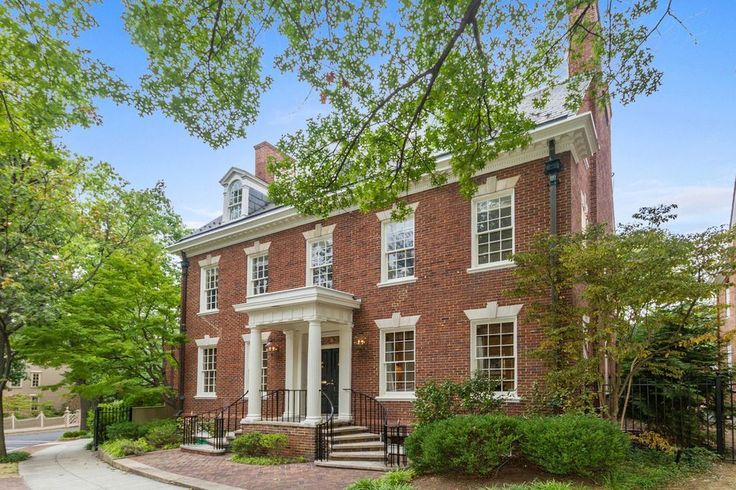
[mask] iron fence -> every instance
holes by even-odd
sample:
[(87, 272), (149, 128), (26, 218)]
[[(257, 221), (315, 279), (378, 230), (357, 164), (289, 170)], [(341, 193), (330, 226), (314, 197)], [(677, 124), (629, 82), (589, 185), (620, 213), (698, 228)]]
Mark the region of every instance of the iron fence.
[(93, 438), (93, 446), (96, 450), (100, 444), (104, 443), (107, 439), (107, 430), (109, 425), (121, 422), (128, 422), (132, 421), (132, 407), (120, 405), (121, 406), (99, 406), (95, 407), (95, 412)]

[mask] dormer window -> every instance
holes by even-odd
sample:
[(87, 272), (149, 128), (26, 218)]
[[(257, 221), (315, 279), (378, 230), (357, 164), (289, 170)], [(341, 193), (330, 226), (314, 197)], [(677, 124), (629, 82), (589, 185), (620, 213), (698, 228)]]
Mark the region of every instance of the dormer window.
[(241, 216), (242, 212), (243, 190), (241, 182), (239, 180), (235, 180), (230, 185), (228, 189), (228, 214), (229, 220), (236, 219)]

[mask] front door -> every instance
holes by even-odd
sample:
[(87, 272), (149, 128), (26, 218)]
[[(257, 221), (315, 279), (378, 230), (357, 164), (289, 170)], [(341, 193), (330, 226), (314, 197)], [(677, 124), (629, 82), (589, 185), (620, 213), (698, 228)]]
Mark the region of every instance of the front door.
[[(321, 386), (324, 393), (332, 402), (334, 409), (334, 413), (338, 414), (339, 384), (339, 348), (329, 348), (327, 349), (322, 349), (321, 376)], [(328, 401), (322, 396), (322, 414), (330, 414), (330, 406)]]

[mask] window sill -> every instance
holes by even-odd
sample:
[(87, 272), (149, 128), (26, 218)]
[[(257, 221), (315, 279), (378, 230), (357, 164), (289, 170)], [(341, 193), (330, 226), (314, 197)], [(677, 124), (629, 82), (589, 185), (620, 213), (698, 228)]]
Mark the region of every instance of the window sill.
[(195, 401), (196, 400), (205, 400), (216, 399), (217, 395), (213, 393), (214, 394), (199, 394), (194, 396)]
[(494, 395), (496, 399), (497, 399), (503, 402), (510, 403), (519, 403), (523, 400), (514, 392), (496, 392)]
[(409, 392), (405, 393), (390, 393), (378, 396), (375, 400), (382, 401), (415, 401), (416, 397), (414, 392)]
[(384, 287), (388, 287), (396, 285), (415, 283), (417, 280), (416, 275), (411, 277), (407, 277), (398, 279), (382, 281), (377, 284), (377, 287), (381, 288)]
[(219, 313), (219, 309), (213, 309), (215, 310), (211, 310), (201, 311), (197, 313), (197, 316), (206, 316), (215, 314)]
[(468, 269), (467, 268), (467, 273), (476, 273), (497, 270), (501, 270), (511, 268), (516, 266), (515, 262), (511, 261), (505, 261), (489, 264), (485, 264), (478, 266), (474, 266)]

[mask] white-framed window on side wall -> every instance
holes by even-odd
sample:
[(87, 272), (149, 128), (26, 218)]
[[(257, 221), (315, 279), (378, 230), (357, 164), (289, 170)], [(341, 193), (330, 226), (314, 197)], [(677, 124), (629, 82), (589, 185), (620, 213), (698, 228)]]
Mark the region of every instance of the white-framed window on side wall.
[(415, 399), (416, 375), (416, 324), (421, 316), (403, 316), (399, 313), (394, 313), (391, 318), (375, 320), (379, 330), (380, 339), (379, 358), (379, 400), (411, 400)]
[(480, 372), (498, 381), (497, 395), (512, 400), (518, 399), (517, 391), (518, 381), (518, 351), (517, 320), (518, 314), (523, 305), (499, 306), (496, 301), (487, 303), (485, 308), (464, 311), (470, 322), (470, 364), (472, 372)]
[(475, 196), (471, 201), (471, 266), (467, 272), (476, 272), (513, 266), (512, 256), (515, 250), (515, 198), (514, 187), (520, 177), (515, 177), (499, 180), (494, 177), (489, 177), (484, 184), (480, 186)]
[(268, 293), (269, 271), (269, 254), (270, 242), (262, 243), (256, 241), (253, 246), (244, 249), (248, 262), (248, 273), (247, 297)]
[(34, 387), (39, 387), (40, 385), (41, 373), (39, 372), (32, 372), (31, 375), (31, 386)]
[(392, 210), (386, 210), (375, 214), (381, 222), (381, 276), (378, 286), (387, 286), (401, 283), (412, 282), (416, 281), (415, 270), (415, 212), (419, 203), (414, 203), (409, 205), (412, 210), (410, 215), (400, 221), (394, 221), (391, 217)]
[(320, 286), (333, 289), (333, 233), (335, 225), (324, 226), (317, 224), (314, 229), (303, 233), (306, 240), (306, 262), (307, 266), (306, 271), (306, 286)]
[(220, 256), (208, 256), (199, 262), (201, 271), (200, 282), (200, 314), (219, 313), (219, 262)]
[(205, 336), (205, 338), (196, 340), (196, 344), (198, 348), (197, 371), (197, 390), (195, 398), (216, 398), (217, 362), (217, 345), (219, 341), (219, 337), (213, 337)]
[(235, 180), (229, 185), (227, 194), (228, 204), (228, 220), (233, 220), (238, 218), (242, 215), (243, 197), (243, 187), (240, 180)]
[[(260, 373), (261, 381), (261, 390), (266, 391), (268, 388), (268, 353), (266, 349), (266, 345), (270, 336), (270, 332), (261, 332), (260, 339), (262, 346), (262, 361)], [(244, 389), (244, 394), (248, 389), (249, 371), (248, 364), (249, 366), (248, 360), (249, 344), (251, 340), (251, 334), (243, 334), (242, 336), (244, 343)]]
[(725, 288), (725, 298), (724, 296), (725, 310), (724, 315), (726, 319), (730, 319), (732, 308), (732, 303), (733, 297), (732, 293), (732, 289), (730, 286)]

